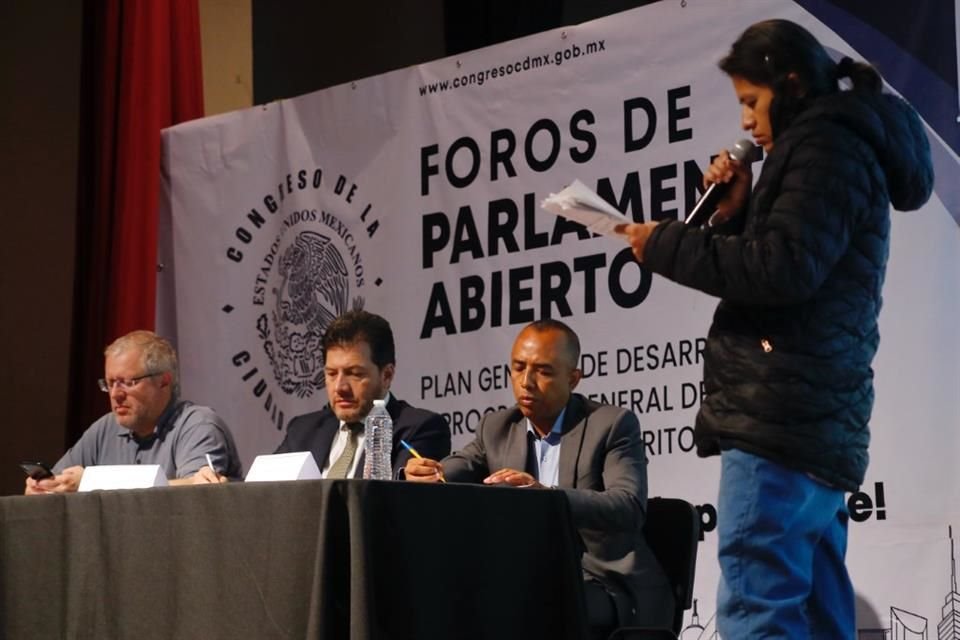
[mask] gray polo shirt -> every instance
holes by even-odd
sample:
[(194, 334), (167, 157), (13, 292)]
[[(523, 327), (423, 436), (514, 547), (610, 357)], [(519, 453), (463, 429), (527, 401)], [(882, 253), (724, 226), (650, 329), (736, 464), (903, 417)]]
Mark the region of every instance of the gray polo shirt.
[(218, 472), (232, 479), (242, 479), (242, 469), (233, 439), (226, 424), (212, 409), (185, 401), (174, 400), (161, 417), (153, 434), (142, 439), (128, 429), (118, 424), (112, 412), (101, 417), (86, 430), (79, 440), (53, 467), (56, 474), (68, 467), (78, 465), (85, 466), (116, 464), (160, 464), (169, 479), (188, 477), (207, 464), (205, 454), (209, 454)]

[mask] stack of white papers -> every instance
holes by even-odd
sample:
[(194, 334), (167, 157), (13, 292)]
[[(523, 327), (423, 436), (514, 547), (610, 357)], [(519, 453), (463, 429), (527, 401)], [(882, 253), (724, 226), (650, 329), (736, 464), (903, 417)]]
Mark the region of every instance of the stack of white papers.
[(541, 202), (541, 207), (545, 210), (554, 214), (580, 223), (591, 232), (611, 236), (624, 237), (615, 231), (615, 226), (632, 222), (597, 194), (578, 180), (575, 181), (557, 194), (551, 194)]

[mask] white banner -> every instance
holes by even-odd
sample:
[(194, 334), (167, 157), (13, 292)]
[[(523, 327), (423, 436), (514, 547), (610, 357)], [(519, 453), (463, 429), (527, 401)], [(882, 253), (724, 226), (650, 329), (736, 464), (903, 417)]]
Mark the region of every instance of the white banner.
[[(745, 27), (761, 18), (784, 17), (803, 24), (830, 49), (855, 58), (863, 57), (800, 7), (787, 0), (658, 2), (632, 11), (255, 108), (180, 125), (165, 132), (165, 202), (158, 330), (176, 339), (185, 397), (215, 407), (233, 429), (247, 468), (255, 454), (273, 452), (290, 417), (319, 408), (326, 400), (318, 344), (331, 317), (360, 305), (389, 319), (397, 339), (398, 361), (394, 391), (400, 398), (448, 416), (456, 449), (468, 442), (483, 413), (512, 403), (507, 363), (513, 338), (522, 324), (544, 316), (562, 318), (580, 334), (584, 351), (582, 393), (636, 411), (648, 445), (651, 495), (677, 496), (701, 506), (706, 530), (697, 572), (698, 617), (690, 620), (690, 637), (712, 637), (716, 580), (715, 508), (719, 458), (698, 459), (693, 451), (692, 426), (699, 399), (702, 363), (699, 354), (716, 300), (649, 275), (631, 259), (626, 243), (589, 235), (538, 208), (541, 199), (579, 178), (637, 221), (681, 216), (689, 209), (710, 156), (741, 137), (737, 99), (716, 62)], [(959, 452), (960, 326), (960, 229), (937, 196), (919, 213), (895, 214), (878, 358), (871, 466), (862, 493), (850, 497), (853, 514), (848, 561), (860, 599), (861, 638), (931, 637), (952, 582), (948, 523), (960, 523), (960, 489), (952, 469)]]

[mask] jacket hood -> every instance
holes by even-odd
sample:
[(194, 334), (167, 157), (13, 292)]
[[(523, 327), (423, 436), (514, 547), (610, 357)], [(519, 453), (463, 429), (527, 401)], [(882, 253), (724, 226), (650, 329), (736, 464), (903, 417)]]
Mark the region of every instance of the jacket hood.
[(906, 211), (918, 209), (928, 200), (933, 190), (934, 176), (928, 139), (921, 120), (913, 108), (901, 98), (891, 94), (875, 94), (859, 91), (842, 91), (836, 94), (821, 97), (797, 118), (797, 122), (811, 118), (827, 118), (852, 130), (875, 150), (876, 156), (886, 176), (891, 203), (897, 210)]

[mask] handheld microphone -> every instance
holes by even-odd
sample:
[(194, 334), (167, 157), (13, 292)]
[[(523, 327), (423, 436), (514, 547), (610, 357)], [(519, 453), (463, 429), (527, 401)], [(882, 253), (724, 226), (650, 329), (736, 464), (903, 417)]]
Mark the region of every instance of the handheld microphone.
[[(715, 211), (717, 203), (721, 200), (728, 190), (730, 183), (712, 183), (685, 219), (684, 224), (699, 227), (711, 217)], [(748, 156), (754, 145), (750, 140), (740, 139), (728, 152), (731, 158), (741, 163)]]

